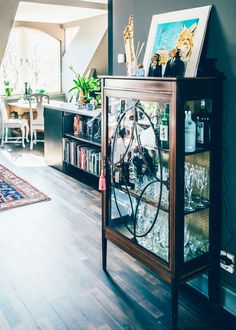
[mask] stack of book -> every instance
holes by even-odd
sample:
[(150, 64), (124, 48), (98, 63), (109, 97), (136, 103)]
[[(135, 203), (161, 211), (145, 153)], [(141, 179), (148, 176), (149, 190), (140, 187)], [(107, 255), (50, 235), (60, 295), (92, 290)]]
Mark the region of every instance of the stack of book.
[(99, 148), (89, 146), (85, 144), (81, 144), (76, 141), (68, 139), (69, 138), (64, 138), (63, 140), (64, 160), (65, 162), (91, 173), (96, 175), (100, 175), (101, 156), (101, 152)]

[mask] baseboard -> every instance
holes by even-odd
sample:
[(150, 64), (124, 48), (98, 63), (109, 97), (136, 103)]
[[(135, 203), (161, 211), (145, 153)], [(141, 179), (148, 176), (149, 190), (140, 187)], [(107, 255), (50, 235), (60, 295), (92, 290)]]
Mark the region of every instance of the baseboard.
[[(221, 302), (220, 302), (223, 309), (235, 316), (236, 316), (236, 293), (225, 286), (224, 285), (221, 287), (220, 298)], [(188, 284), (201, 293), (206, 296), (208, 295), (208, 278), (206, 274), (204, 274), (188, 282)]]

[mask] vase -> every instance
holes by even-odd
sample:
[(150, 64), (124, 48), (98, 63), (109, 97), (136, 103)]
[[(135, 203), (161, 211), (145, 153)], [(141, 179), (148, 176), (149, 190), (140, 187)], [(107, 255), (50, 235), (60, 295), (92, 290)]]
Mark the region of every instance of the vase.
[(137, 72), (138, 68), (137, 61), (133, 61), (133, 62), (128, 64), (127, 67), (127, 75), (130, 76), (137, 76)]
[(83, 90), (81, 89), (80, 88), (79, 95), (79, 102), (84, 103), (85, 103), (85, 95)]

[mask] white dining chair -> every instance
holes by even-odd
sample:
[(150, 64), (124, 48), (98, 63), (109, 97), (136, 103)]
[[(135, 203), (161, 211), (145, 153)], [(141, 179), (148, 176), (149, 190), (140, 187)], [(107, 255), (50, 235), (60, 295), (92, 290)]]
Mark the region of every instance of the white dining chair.
[[(29, 127), (28, 120), (25, 119), (9, 118), (8, 115), (5, 105), (4, 101), (0, 98), (0, 109), (1, 129), (1, 136), (2, 138), (1, 143), (1, 147), (3, 147), (5, 142), (6, 143), (22, 143), (22, 147), (25, 148), (25, 139), (27, 143), (28, 142), (29, 142), (28, 138), (29, 132)], [(9, 130), (8, 132), (9, 127), (11, 129), (20, 129), (21, 133), (21, 137), (8, 137)]]
[[(30, 95), (29, 101), (30, 109), (30, 149), (33, 149), (33, 145), (37, 143), (38, 142), (44, 142), (44, 139), (38, 139), (37, 135), (37, 131), (39, 131), (43, 132), (44, 130), (44, 109), (43, 102), (47, 101), (48, 104), (49, 102), (49, 97), (47, 94), (35, 93)], [(36, 107), (32, 105), (36, 102)]]

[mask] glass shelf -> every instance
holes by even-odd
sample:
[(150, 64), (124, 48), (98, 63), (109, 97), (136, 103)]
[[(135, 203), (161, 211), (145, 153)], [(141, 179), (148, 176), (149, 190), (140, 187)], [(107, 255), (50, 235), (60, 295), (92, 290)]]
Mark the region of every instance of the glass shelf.
[[(209, 152), (210, 150), (210, 148), (203, 148), (197, 147), (195, 151), (193, 152), (185, 152), (185, 154), (186, 156), (191, 155), (197, 154), (205, 152)], [(167, 153), (171, 152), (169, 151), (171, 150), (167, 149), (160, 148), (160, 151)]]
[[(154, 207), (158, 207), (158, 203), (144, 196), (143, 196), (140, 198), (140, 194), (136, 192), (129, 187), (126, 187), (124, 184), (123, 186), (115, 183), (111, 183), (111, 187), (112, 186), (117, 189), (127, 194), (129, 193), (131, 196), (137, 199), (140, 199), (144, 202), (153, 206)], [(167, 205), (166, 207), (161, 204), (163, 203), (161, 203), (160, 207), (163, 211), (167, 212), (169, 211)], [(128, 192), (127, 191), (128, 188)]]
[(198, 196), (196, 200), (194, 196), (192, 197), (193, 203), (194, 209), (193, 211), (188, 211), (184, 210), (184, 215), (186, 215), (198, 212), (199, 211), (206, 210), (204, 209), (209, 209), (210, 205), (210, 201), (205, 199), (204, 202), (204, 207), (199, 207), (195, 205), (194, 204), (195, 203), (197, 202)]
[(210, 150), (210, 148), (203, 148), (197, 147), (195, 151), (193, 152), (185, 152), (185, 154), (186, 156), (191, 155), (202, 153), (211, 151)]
[[(127, 194), (129, 193), (131, 196), (137, 199), (141, 198), (140, 197), (140, 195), (138, 193), (131, 189), (131, 187), (123, 185), (120, 185), (116, 183), (111, 183), (111, 186)], [(184, 211), (184, 215), (192, 214), (193, 213), (207, 209), (210, 207), (210, 201), (205, 199), (204, 198), (204, 202), (205, 206), (200, 208), (201, 207), (194, 206), (195, 209), (192, 211)], [(158, 206), (158, 203), (154, 201), (149, 199), (148, 197), (142, 196), (141, 199), (144, 202), (156, 207)], [(161, 202), (160, 209), (165, 212), (169, 212), (169, 210), (167, 206), (163, 206)], [(193, 205), (197, 202), (198, 198), (198, 196), (193, 196), (192, 201), (193, 199)], [(164, 185), (166, 185), (166, 182), (163, 182)], [(128, 188), (128, 193), (127, 191)]]

